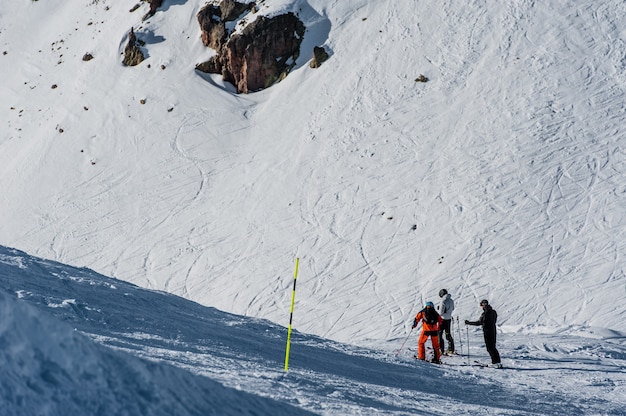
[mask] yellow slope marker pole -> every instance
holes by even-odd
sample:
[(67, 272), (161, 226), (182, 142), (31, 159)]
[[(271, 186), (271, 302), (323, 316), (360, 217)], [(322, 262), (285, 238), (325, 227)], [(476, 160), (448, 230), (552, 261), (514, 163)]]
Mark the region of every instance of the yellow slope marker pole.
[(285, 360), (284, 367), (284, 371), (287, 372), (288, 370), (288, 366), (290, 350), (291, 335), (292, 329), (292, 324), (294, 307), (295, 299), (296, 283), (298, 274), (299, 258), (296, 258), (294, 276), (294, 281), (293, 286), (291, 303), (290, 312), (290, 317), (288, 329), (288, 334), (286, 348)]

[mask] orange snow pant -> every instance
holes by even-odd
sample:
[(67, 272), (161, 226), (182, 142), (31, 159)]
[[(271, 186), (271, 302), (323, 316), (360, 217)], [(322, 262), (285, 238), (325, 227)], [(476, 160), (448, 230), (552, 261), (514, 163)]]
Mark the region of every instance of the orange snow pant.
[(440, 349), (437, 331), (423, 331), (420, 335), (418, 342), (418, 359), (425, 360), (425, 344), (429, 336), (430, 336), (434, 352), (434, 356), (435, 360), (439, 360), (440, 356)]

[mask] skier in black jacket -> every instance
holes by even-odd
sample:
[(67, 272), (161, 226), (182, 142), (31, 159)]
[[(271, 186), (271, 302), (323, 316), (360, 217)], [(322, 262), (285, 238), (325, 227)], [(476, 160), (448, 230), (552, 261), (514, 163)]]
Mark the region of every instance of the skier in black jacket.
[(483, 312), (477, 321), (464, 320), (466, 325), (482, 326), (486, 348), (491, 358), (492, 366), (499, 368), (502, 368), (502, 366), (499, 353), (496, 347), (496, 329), (497, 313), (489, 304), (487, 300), (483, 300), (479, 303), (483, 310)]

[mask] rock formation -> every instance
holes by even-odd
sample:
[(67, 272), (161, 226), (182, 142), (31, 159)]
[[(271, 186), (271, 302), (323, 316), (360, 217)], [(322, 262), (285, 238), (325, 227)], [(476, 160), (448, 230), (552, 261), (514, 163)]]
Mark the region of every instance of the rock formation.
[(149, 3), (150, 7), (149, 11), (143, 18), (144, 21), (153, 16), (156, 12), (159, 7), (161, 7), (163, 0), (145, 0)]
[(127, 66), (134, 66), (139, 64), (144, 60), (144, 56), (137, 44), (137, 40), (132, 27), (128, 37), (128, 42), (126, 46), (124, 51), (124, 55), (123, 64)]
[(313, 58), (309, 65), (312, 68), (319, 68), (323, 62), (327, 60), (329, 56), (325, 49), (326, 48), (315, 46), (313, 52)]
[(197, 17), (201, 31), (201, 39), (204, 45), (216, 50), (220, 50), (227, 37), (227, 32), (225, 22), (221, 17), (221, 11), (219, 7), (211, 5), (208, 5), (198, 12)]
[(287, 13), (269, 18), (261, 15), (241, 30), (229, 34), (225, 22), (236, 20), (244, 12), (254, 8), (254, 4), (243, 4), (230, 0), (223, 0), (219, 6), (209, 5), (202, 9), (197, 16), (201, 29), (203, 43), (218, 52), (210, 61), (195, 66), (198, 71), (221, 74), (225, 80), (232, 83), (240, 93), (246, 93), (266, 88), (286, 76), (293, 67), (298, 57), (305, 30), (304, 25), (294, 13)]

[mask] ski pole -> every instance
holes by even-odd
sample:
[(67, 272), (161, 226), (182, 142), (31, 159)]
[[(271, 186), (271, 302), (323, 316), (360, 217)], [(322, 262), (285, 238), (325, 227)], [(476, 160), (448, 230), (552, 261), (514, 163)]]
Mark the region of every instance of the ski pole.
[[(450, 327), (448, 333), (453, 340), (454, 337), (454, 331), (455, 327), (454, 323), (454, 319), (455, 318), (451, 317), (450, 322)], [(446, 333), (442, 331), (440, 339), (440, 345), (444, 345), (442, 339), (445, 337), (447, 341)], [(451, 346), (450, 342), (448, 342), (448, 348), (446, 349), (450, 350)], [(443, 350), (442, 353), (443, 355)]]
[(457, 315), (456, 321), (457, 319), (457, 323), (456, 327), (458, 335), (459, 345), (460, 354), (463, 355), (462, 349), (463, 350), (462, 340), (460, 326), (459, 322), (459, 318)]
[(467, 332), (467, 353), (468, 365), (470, 365), (470, 351), (469, 334), (469, 326), (466, 326)]
[(411, 330), (402, 344), (399, 350), (397, 351), (396, 356), (399, 355), (400, 351), (401, 351), (408, 340), (413, 330), (413, 328), (411, 328)]

